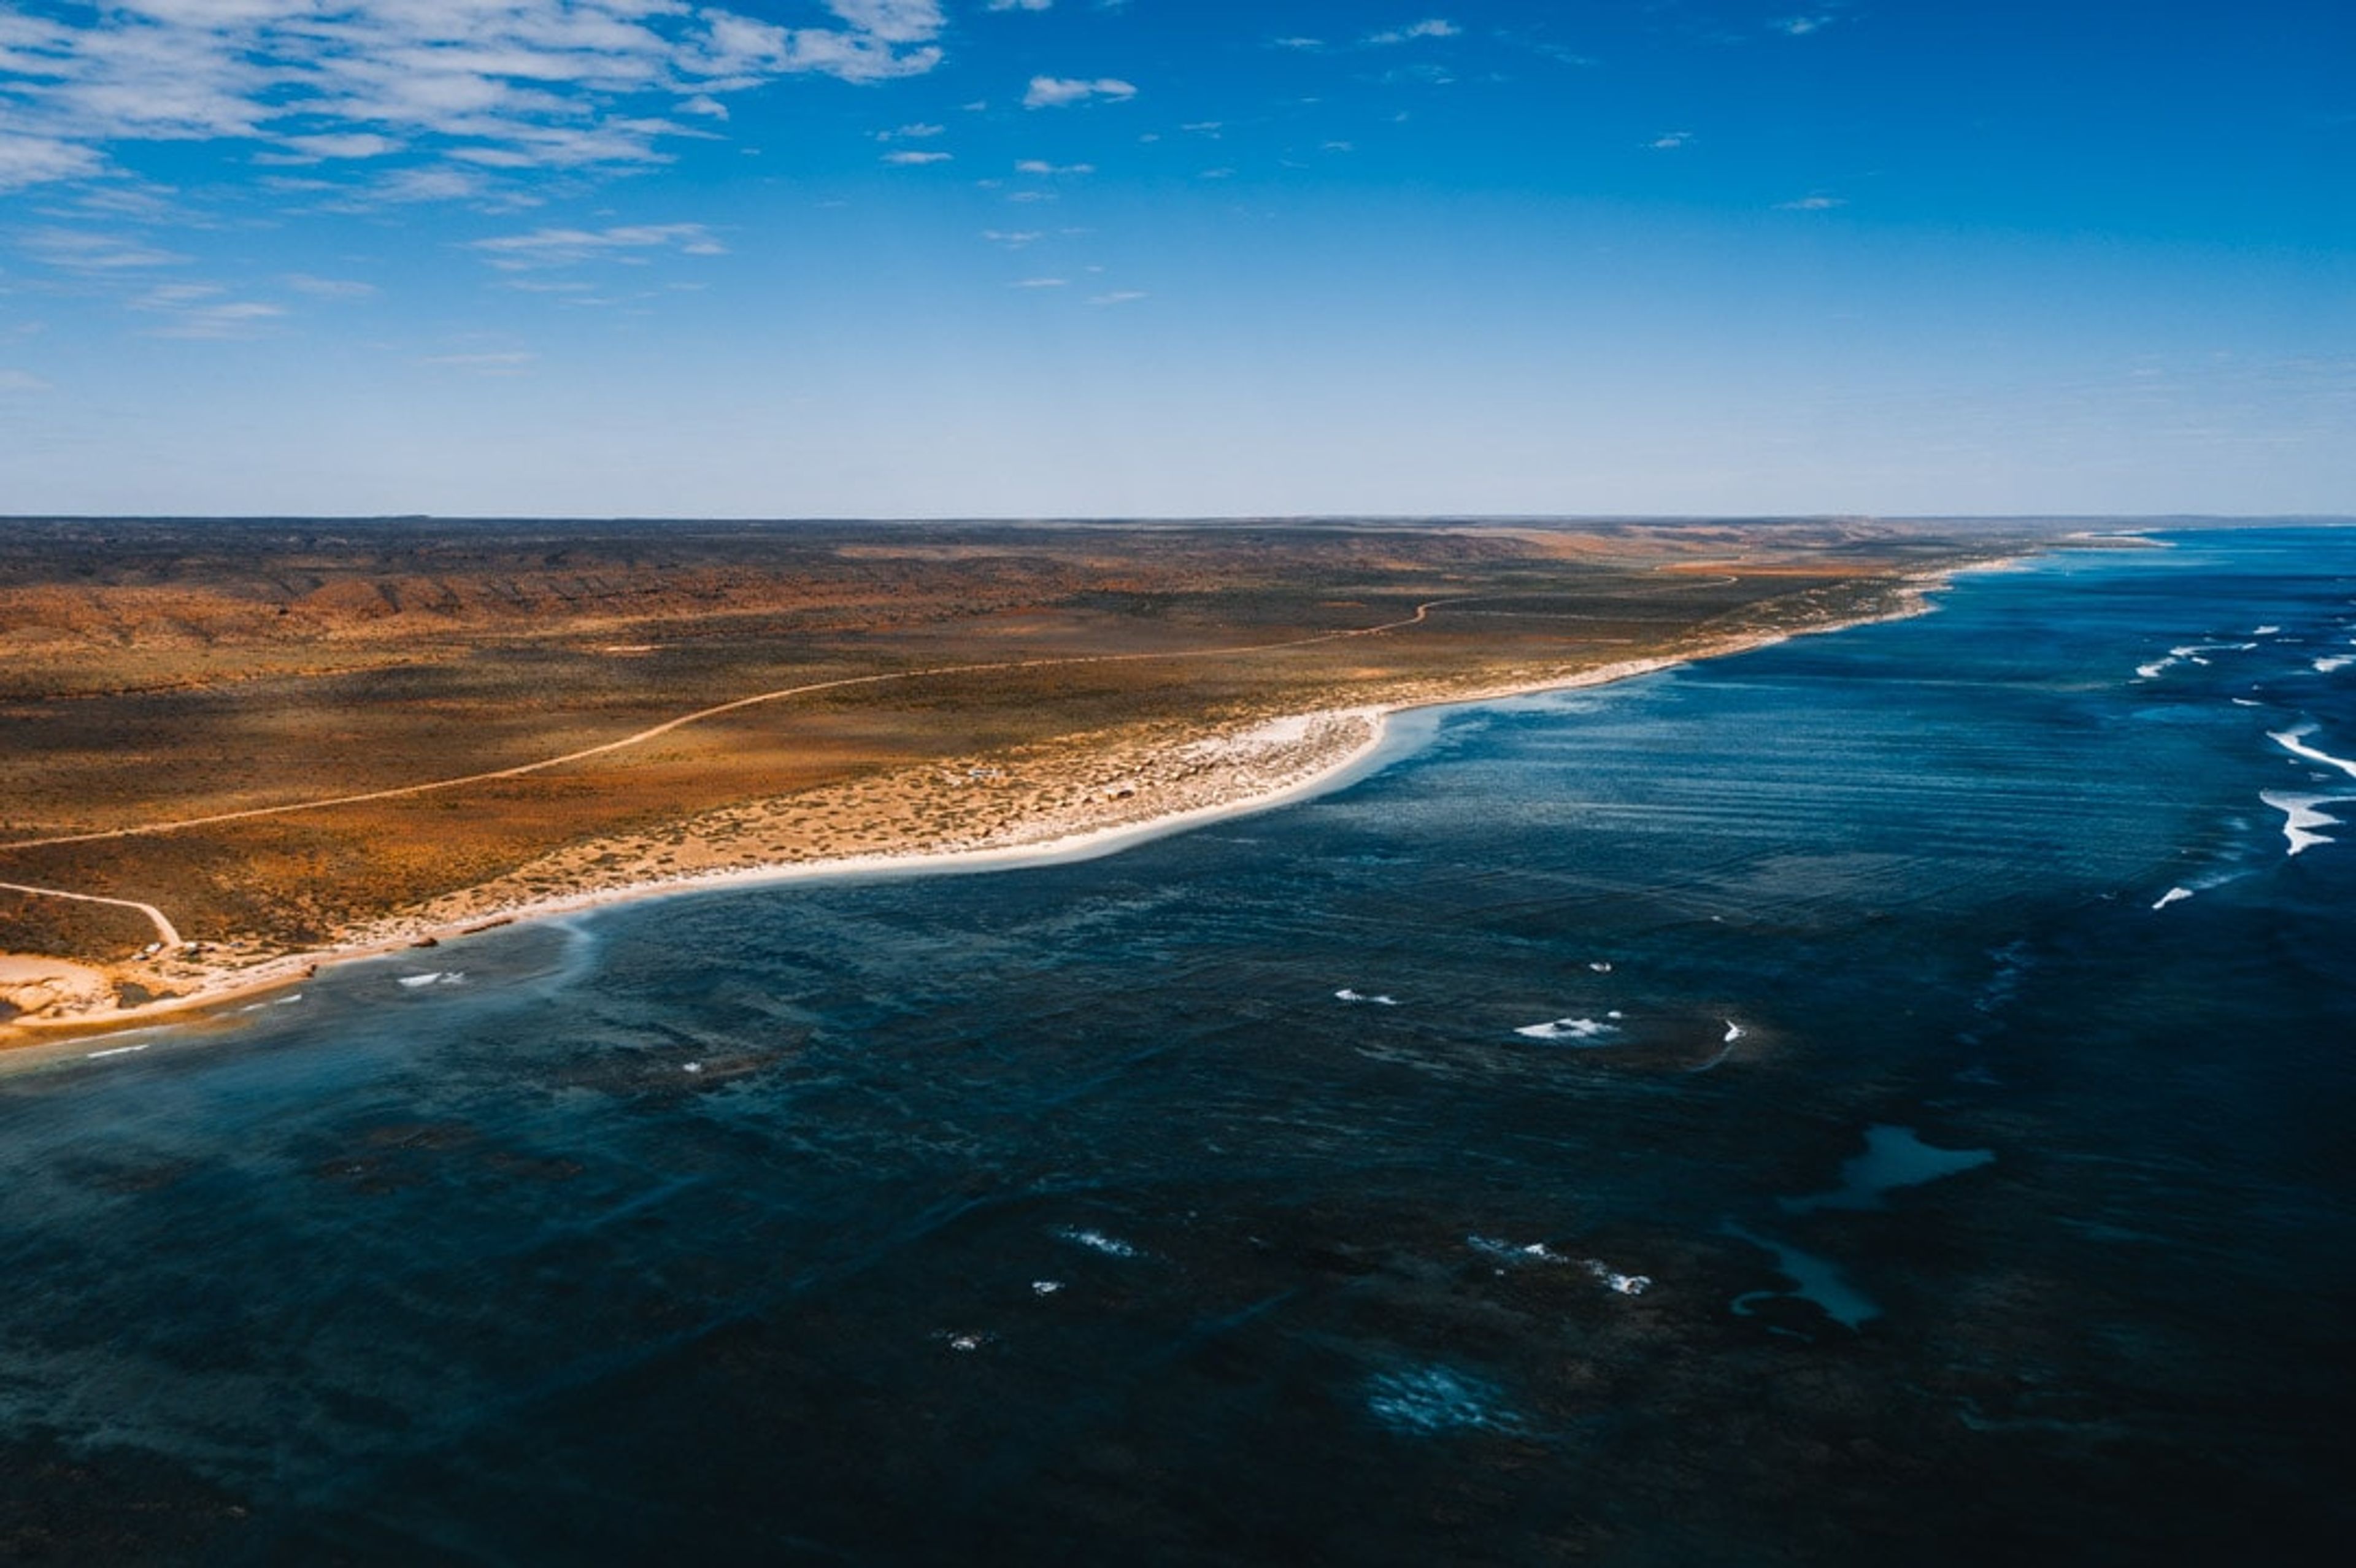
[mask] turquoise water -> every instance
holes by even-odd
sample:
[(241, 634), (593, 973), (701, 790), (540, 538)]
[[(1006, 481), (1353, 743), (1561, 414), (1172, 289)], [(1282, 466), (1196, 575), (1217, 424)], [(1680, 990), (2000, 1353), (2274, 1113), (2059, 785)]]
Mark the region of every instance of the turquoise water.
[(1332, 795), (1069, 866), (673, 899), (338, 970), (224, 1027), (151, 1033), (0, 1075), (0, 1549), (105, 1563), (1078, 1562), (1857, 1563), (2305, 1555), (2351, 1523), (2338, 1427), (2349, 1413), (2356, 928), (2356, 529), (2204, 533), (1962, 580), (1934, 616), (1815, 638), (1612, 688), (1448, 712), (1402, 761)]

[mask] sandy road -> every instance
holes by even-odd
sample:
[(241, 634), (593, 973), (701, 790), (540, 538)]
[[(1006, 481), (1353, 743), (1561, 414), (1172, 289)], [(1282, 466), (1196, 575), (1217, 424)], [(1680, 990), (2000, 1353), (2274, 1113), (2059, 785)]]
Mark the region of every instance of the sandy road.
[(162, 942), (166, 948), (176, 949), (183, 945), (183, 940), (171, 922), (157, 907), (148, 903), (23, 884), (0, 882), (0, 890), (38, 896), (51, 897), (133, 909), (146, 916), (155, 926)]
[[(943, 666), (832, 679), (766, 691), (690, 712), (611, 741), (506, 768), (376, 790), (191, 817), (0, 843), (0, 852), (150, 836), (220, 824), (402, 798), (467, 785), (523, 776), (637, 746), (690, 725), (749, 708), (824, 691), (939, 677), (1157, 659), (1183, 660), (1272, 651), (1379, 634), (1423, 623), (1435, 607), (1473, 601), (1470, 598), (1433, 600), (1419, 604), (1411, 616), (1371, 627), (1353, 628), (1274, 643), (1189, 650), (1040, 658)], [(15, 891), (111, 903), (130, 902), (46, 889), (1, 884)], [(168, 921), (150, 905), (128, 904), (148, 913), (163, 931), (171, 931)], [(167, 939), (178, 945), (177, 933)]]

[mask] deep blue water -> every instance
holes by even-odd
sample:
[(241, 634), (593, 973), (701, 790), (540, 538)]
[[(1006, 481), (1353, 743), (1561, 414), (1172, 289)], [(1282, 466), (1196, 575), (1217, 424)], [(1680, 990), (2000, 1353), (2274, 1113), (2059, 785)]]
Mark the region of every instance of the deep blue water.
[(16, 1059), (0, 1085), (0, 1554), (102, 1563), (1190, 1562), (1702, 1563), (2337, 1559), (2345, 1539), (2356, 1296), (2356, 529), (2180, 534), (2171, 549), (2073, 554), (1960, 581), (1934, 616), (1815, 638), (1606, 688), (1427, 717), (1425, 744), (1344, 791), (1095, 860), (1024, 870), (678, 898), (339, 970), (228, 1025), (139, 1035), (141, 1052)]

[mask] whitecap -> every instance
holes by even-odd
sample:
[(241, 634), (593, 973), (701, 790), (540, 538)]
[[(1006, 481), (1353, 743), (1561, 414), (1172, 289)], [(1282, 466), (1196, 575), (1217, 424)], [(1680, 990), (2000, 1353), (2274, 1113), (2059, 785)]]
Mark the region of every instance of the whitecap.
[(1580, 1018), (1564, 1018), (1515, 1029), (1514, 1033), (1526, 1038), (1552, 1042), (1560, 1041), (1586, 1044), (1598, 1044), (1621, 1032), (1615, 1025), (1599, 1019)]
[(2341, 820), (2319, 809), (2322, 805), (2339, 804), (2351, 797), (2270, 791), (2261, 792), (2260, 799), (2267, 805), (2285, 814), (2286, 820), (2282, 830), (2287, 842), (2286, 856), (2296, 856), (2314, 846), (2337, 842), (2332, 837), (2315, 830), (2320, 827), (2341, 825)]
[(86, 1053), (86, 1060), (95, 1060), (144, 1051), (148, 1049), (153, 1042), (146, 1042), (138, 1044), (112, 1048)]
[(1054, 1232), (1061, 1239), (1108, 1256), (1124, 1259), (1134, 1259), (1143, 1255), (1142, 1251), (1132, 1244), (1091, 1228), (1064, 1228)]
[(438, 985), (450, 985), (463, 983), (465, 976), (464, 972), (435, 972), (398, 977), (397, 983), (404, 987), (412, 989)]
[(1517, 1264), (1533, 1263), (1557, 1264), (1568, 1263), (1569, 1259), (1540, 1243), (1516, 1243), (1471, 1233), (1464, 1238), (1468, 1246), (1488, 1256)]
[(1043, 1297), (1050, 1296), (1058, 1293), (1066, 1288), (1064, 1282), (1049, 1279), (1033, 1280), (1030, 1287), (1034, 1295)]
[(2331, 754), (2306, 743), (2305, 738), (2316, 732), (2318, 726), (2309, 721), (2285, 731), (2269, 731), (2267, 737), (2287, 751), (2305, 759), (2339, 769), (2351, 777), (2356, 777), (2356, 763)]
[(2194, 896), (2194, 891), (2181, 886), (2173, 886), (2150, 906), (2155, 911), (2166, 908), (2170, 904), (2181, 901), (2190, 899)]
[(1609, 961), (1593, 961), (1589, 964), (1588, 967), (1593, 972), (1601, 974), (1607, 974), (1612, 972), (1613, 965)]
[(2331, 674), (2356, 663), (2356, 655), (2335, 655), (2316, 658), (2311, 667), (2319, 674)]
[(1593, 1277), (1615, 1293), (1631, 1296), (1640, 1296), (1652, 1286), (1651, 1276), (1617, 1272), (1601, 1260), (1590, 1258), (1583, 1261), (1582, 1266)]
[(1333, 993), (1336, 998), (1346, 1003), (1396, 1007), (1399, 1005), (1395, 998), (1386, 994), (1369, 995), (1360, 993), (1352, 988), (1344, 987)]
[(1724, 1020), (1726, 1027), (1723, 1038), (1723, 1042), (1730, 1045), (1742, 1038), (1746, 1032), (1741, 1026), (1730, 1018)]
[(2254, 627), (2252, 635), (2261, 636), (2278, 634), (2282, 629), (2279, 625), (2266, 624)]

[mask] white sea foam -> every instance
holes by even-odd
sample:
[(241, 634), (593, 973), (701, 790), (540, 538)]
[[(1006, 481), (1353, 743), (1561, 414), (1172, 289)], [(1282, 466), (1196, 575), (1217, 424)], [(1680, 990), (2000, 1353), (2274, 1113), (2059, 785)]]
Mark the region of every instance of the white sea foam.
[(2150, 906), (2155, 911), (2163, 909), (2175, 902), (2190, 899), (2194, 896), (2194, 891), (2181, 886), (2173, 886)]
[(1061, 1239), (1108, 1256), (1124, 1259), (1134, 1259), (1144, 1255), (1141, 1248), (1092, 1228), (1065, 1228), (1054, 1232)]
[(1498, 1239), (1472, 1234), (1464, 1238), (1468, 1246), (1486, 1255), (1515, 1264), (1559, 1264), (1569, 1263), (1569, 1259), (1540, 1243), (1516, 1244)]
[(2254, 628), (2253, 635), (2264, 636), (2278, 634), (2282, 629), (2279, 625), (2270, 624), (2265, 624)]
[(1344, 987), (1333, 993), (1336, 998), (1346, 1003), (1396, 1007), (1399, 1005), (1395, 998), (1386, 994), (1371, 995), (1362, 994), (1351, 988)]
[(2272, 791), (2261, 792), (2260, 799), (2267, 805), (2285, 814), (2284, 834), (2288, 845), (2286, 856), (2296, 856), (2314, 846), (2337, 842), (2332, 837), (2315, 830), (2320, 827), (2341, 825), (2341, 820), (2320, 810), (2321, 805), (2340, 804), (2352, 797)]
[(465, 978), (464, 972), (447, 971), (402, 976), (398, 977), (398, 983), (404, 987), (412, 989), (439, 985), (452, 985), (463, 983)]
[(2297, 726), (2286, 731), (2270, 731), (2267, 737), (2287, 751), (2305, 759), (2339, 769), (2351, 777), (2356, 777), (2356, 763), (2329, 753), (2306, 743), (2306, 737), (2316, 732), (2318, 726), (2310, 722)]
[(1612, 973), (1613, 966), (1610, 961), (1593, 961), (1589, 964), (1588, 967), (1592, 971), (1599, 974)]
[(1064, 1282), (1049, 1279), (1041, 1279), (1031, 1282), (1031, 1288), (1034, 1295), (1043, 1297), (1050, 1296), (1058, 1293), (1066, 1288)]
[(148, 1049), (152, 1041), (134, 1045), (112, 1048), (86, 1053), (86, 1060), (95, 1060), (143, 1051)]
[(2212, 662), (2204, 656), (2211, 653), (2249, 651), (2259, 646), (2254, 642), (2180, 645), (2170, 648), (2166, 656), (2136, 667), (2136, 676), (2146, 680), (2158, 678), (2177, 664), (2185, 662), (2208, 667)]
[(1601, 1260), (1591, 1258), (1583, 1260), (1582, 1266), (1589, 1274), (1615, 1293), (1632, 1296), (1642, 1295), (1652, 1286), (1653, 1281), (1648, 1275), (1624, 1274), (1612, 1269)]
[(1552, 1042), (1564, 1041), (1584, 1044), (1600, 1044), (1621, 1031), (1612, 1024), (1597, 1019), (1565, 1018), (1517, 1028), (1513, 1032), (1526, 1038)]
[(2331, 674), (2356, 663), (2356, 655), (2334, 655), (2315, 658), (2312, 668), (2319, 674)]
[(2229, 699), (2234, 705), (2248, 708), (2255, 708), (2263, 705), (2254, 700), (2239, 697)]
[(1746, 1031), (1730, 1018), (1724, 1020), (1726, 1027), (1723, 1038), (1724, 1043), (1730, 1045), (1743, 1037)]

